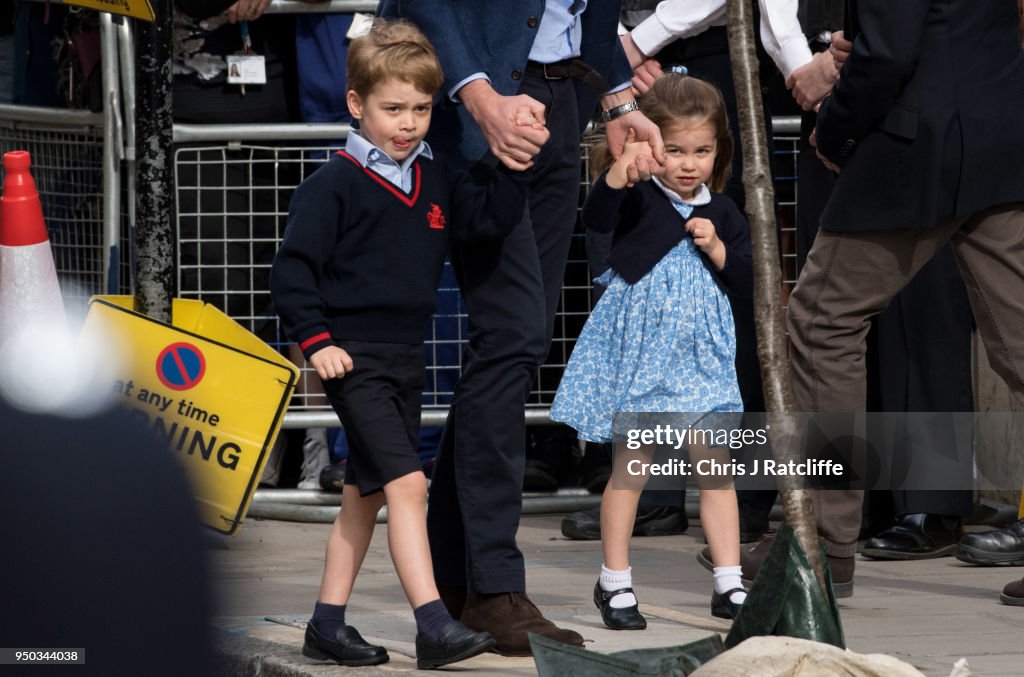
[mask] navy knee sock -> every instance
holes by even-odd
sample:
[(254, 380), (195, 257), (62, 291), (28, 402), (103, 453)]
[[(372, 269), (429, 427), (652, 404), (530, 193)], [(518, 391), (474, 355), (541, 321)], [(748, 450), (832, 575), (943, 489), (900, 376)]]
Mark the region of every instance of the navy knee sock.
[(334, 639), (336, 635), (337, 630), (345, 626), (345, 615), (346, 605), (336, 605), (328, 604), (317, 601), (315, 607), (311, 622), (319, 633), (327, 638)]
[(437, 599), (414, 609), (414, 616), (416, 621), (418, 634), (429, 641), (437, 642), (441, 630), (454, 620), (441, 600)]

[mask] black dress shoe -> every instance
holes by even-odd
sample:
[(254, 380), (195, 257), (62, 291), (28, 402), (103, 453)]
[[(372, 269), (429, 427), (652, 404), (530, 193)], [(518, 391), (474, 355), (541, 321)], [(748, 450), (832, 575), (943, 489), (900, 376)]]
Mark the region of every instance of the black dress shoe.
[(322, 635), (312, 623), (307, 623), (302, 654), (306, 657), (321, 661), (333, 661), (343, 666), (354, 667), (382, 664), (390, 659), (385, 647), (368, 644), (354, 627), (346, 625), (337, 631), (333, 639)]
[(648, 505), (650, 506), (638, 506), (637, 514), (634, 523), (632, 536), (659, 536), (681, 534), (688, 529), (688, 521), (684, 507)]
[(957, 559), (973, 564), (984, 565), (1024, 566), (1024, 519), (1020, 519), (1006, 528), (992, 531), (966, 534), (960, 541), (956, 554)]
[(935, 558), (953, 555), (963, 534), (961, 518), (925, 513), (913, 513), (900, 516), (892, 526), (865, 542), (861, 553), (868, 558), (888, 560), (914, 560)]
[(611, 599), (619, 594), (634, 593), (632, 588), (625, 588), (613, 591), (604, 591), (597, 582), (594, 588), (594, 602), (600, 611), (603, 621), (608, 628), (619, 630), (641, 630), (647, 627), (646, 619), (639, 613), (637, 604), (622, 608), (614, 608), (610, 606)]
[(452, 621), (441, 630), (437, 643), (418, 635), (415, 640), (417, 668), (421, 670), (432, 669), (470, 658), (494, 648), (496, 642), (488, 632), (474, 632), (458, 621)]
[(326, 466), (321, 470), (319, 477), (319, 483), (324, 490), (335, 493), (339, 493), (343, 491), (346, 472), (346, 461), (343, 460), (337, 463)]
[(743, 605), (735, 603), (731, 599), (731, 595), (736, 592), (746, 592), (742, 587), (738, 587), (721, 594), (713, 592), (711, 603), (711, 612), (713, 616), (726, 619), (735, 619), (739, 614), (742, 609)]
[[(688, 520), (684, 509), (671, 506), (638, 505), (632, 536), (656, 536), (682, 534), (688, 529)], [(565, 537), (575, 540), (599, 540), (601, 536), (600, 529), (600, 505), (590, 509), (572, 513), (563, 518), (561, 525), (561, 532)]]

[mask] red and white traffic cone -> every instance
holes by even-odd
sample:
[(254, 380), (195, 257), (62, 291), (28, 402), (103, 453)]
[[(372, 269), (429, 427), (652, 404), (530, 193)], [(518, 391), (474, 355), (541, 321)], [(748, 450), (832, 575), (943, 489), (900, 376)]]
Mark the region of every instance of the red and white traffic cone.
[(11, 336), (15, 328), (36, 325), (66, 325), (66, 316), (38, 193), (30, 171), (31, 159), (27, 151), (13, 151), (3, 154), (5, 175), (0, 203), (0, 343)]

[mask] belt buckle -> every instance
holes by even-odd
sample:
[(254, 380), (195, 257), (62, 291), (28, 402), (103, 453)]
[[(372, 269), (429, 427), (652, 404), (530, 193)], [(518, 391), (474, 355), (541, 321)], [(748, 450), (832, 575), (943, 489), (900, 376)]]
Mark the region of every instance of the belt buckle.
[(558, 80), (563, 78), (560, 76), (549, 74), (547, 67), (554, 64), (543, 63), (539, 65), (541, 65), (544, 79), (549, 80)]

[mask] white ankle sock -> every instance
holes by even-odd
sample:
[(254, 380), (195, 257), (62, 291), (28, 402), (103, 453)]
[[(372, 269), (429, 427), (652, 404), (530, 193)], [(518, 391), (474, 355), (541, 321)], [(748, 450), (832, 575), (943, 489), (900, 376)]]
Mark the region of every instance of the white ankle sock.
[[(611, 570), (602, 565), (599, 583), (602, 590), (607, 592), (632, 587), (631, 572), (631, 567), (621, 571)], [(609, 603), (612, 608), (625, 608), (637, 604), (637, 600), (634, 594), (630, 593), (622, 593), (614, 596)]]
[[(735, 588), (742, 588), (741, 571), (741, 566), (734, 566), (730, 567), (713, 567), (714, 590), (719, 594), (723, 594)], [(746, 592), (735, 592), (729, 598), (733, 603), (742, 604), (745, 600), (747, 595)]]

